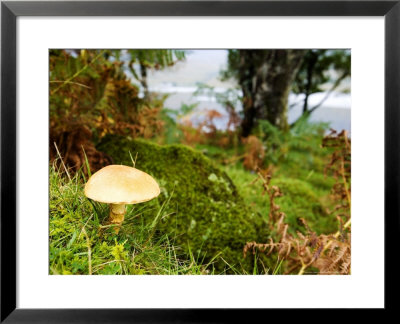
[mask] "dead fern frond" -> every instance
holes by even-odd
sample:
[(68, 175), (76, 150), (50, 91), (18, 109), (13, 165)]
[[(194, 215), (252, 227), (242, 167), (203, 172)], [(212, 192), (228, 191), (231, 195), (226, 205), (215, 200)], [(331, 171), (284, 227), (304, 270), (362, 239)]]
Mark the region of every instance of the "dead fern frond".
[(242, 253), (246, 258), (248, 252), (252, 251), (253, 255), (258, 251), (268, 255), (274, 252), (286, 262), (286, 273), (293, 273), (304, 274), (308, 268), (317, 269), (319, 274), (349, 274), (351, 270), (351, 236), (350, 232), (351, 220), (350, 216), (351, 200), (351, 180), (350, 171), (351, 151), (350, 142), (345, 131), (338, 134), (334, 130), (323, 140), (323, 146), (335, 148), (326, 169), (326, 173), (331, 172), (336, 180), (335, 184), (332, 189), (332, 198), (338, 203), (331, 212), (338, 219), (339, 227), (336, 233), (327, 235), (323, 234), (317, 235), (310, 227), (304, 218), (299, 218), (299, 222), (303, 225), (306, 235), (297, 230), (296, 236), (288, 233), (289, 225), (284, 222), (286, 215), (280, 211), (280, 207), (275, 203), (275, 199), (284, 195), (279, 188), (270, 184), (271, 180), (271, 173), (265, 173), (258, 171), (258, 176), (254, 183), (261, 179), (263, 190), (261, 195), (268, 194), (270, 207), (269, 218), (271, 229), (276, 229), (274, 238), (270, 237), (268, 243), (247, 242)]
[(255, 136), (252, 135), (242, 140), (245, 145), (246, 152), (244, 158), (243, 165), (246, 169), (251, 170), (256, 170), (262, 167), (264, 160), (265, 154), (265, 150), (262, 141)]

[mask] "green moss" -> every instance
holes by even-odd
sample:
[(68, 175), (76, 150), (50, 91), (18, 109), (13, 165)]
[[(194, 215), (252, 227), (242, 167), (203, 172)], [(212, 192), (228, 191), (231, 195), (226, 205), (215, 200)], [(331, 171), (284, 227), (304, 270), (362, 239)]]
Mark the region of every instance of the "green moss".
[(133, 157), (137, 156), (136, 167), (152, 175), (159, 182), (161, 189), (161, 194), (155, 203), (161, 204), (170, 198), (167, 206), (168, 216), (163, 218), (157, 228), (160, 232), (169, 234), (175, 238), (175, 245), (180, 246), (186, 255), (192, 254), (207, 261), (220, 253), (222, 258), (217, 257), (215, 265), (217, 269), (223, 270), (226, 265), (223, 260), (237, 269), (251, 271), (252, 267), (250, 260), (242, 258), (242, 250), (245, 243), (249, 241), (261, 241), (265, 239), (267, 226), (260, 215), (251, 211), (246, 205), (232, 181), (226, 173), (222, 171), (210, 160), (201, 153), (183, 145), (174, 145), (162, 146), (142, 140), (132, 140), (115, 136), (108, 136), (98, 145), (98, 149), (110, 155), (116, 164), (132, 165), (130, 153)]
[(85, 196), (83, 191), (84, 181), (81, 174), (75, 174), (71, 180), (53, 167), (50, 167), (50, 196), (49, 249), (49, 274), (64, 275), (78, 275), (82, 274), (105, 275), (128, 275), (151, 274), (159, 275), (166, 274), (172, 275), (185, 274), (215, 274), (212, 268), (207, 265), (192, 259), (184, 259), (178, 254), (178, 250), (169, 239), (167, 235), (155, 235), (152, 224), (145, 224), (141, 221), (133, 224), (132, 219), (140, 218), (139, 215), (146, 213), (154, 219), (158, 214), (164, 215), (161, 209), (154, 208), (151, 203), (141, 204), (138, 209), (129, 204), (123, 227), (117, 236), (113, 228), (105, 227), (109, 214), (109, 209), (107, 205), (88, 200)]
[(290, 224), (289, 228), (291, 231), (300, 230), (304, 231), (304, 227), (298, 222), (299, 218), (304, 218), (313, 230), (317, 231), (318, 233), (325, 232), (329, 232), (336, 226), (335, 219), (327, 214), (326, 209), (318, 195), (317, 195), (311, 184), (301, 180), (289, 178), (282, 178), (273, 180), (272, 183), (280, 188), (284, 196), (276, 200), (276, 204), (280, 205), (282, 211), (287, 215), (286, 222)]
[[(320, 173), (313, 173), (308, 176), (308, 179), (294, 178), (283, 176), (272, 178), (272, 184), (277, 186), (282, 190), (283, 196), (276, 199), (274, 202), (280, 206), (280, 210), (286, 214), (286, 221), (289, 225), (289, 231), (293, 233), (297, 230), (303, 231), (304, 227), (298, 222), (298, 218), (304, 218), (313, 230), (319, 233), (329, 233), (337, 230), (337, 223), (335, 218), (325, 212), (327, 208), (333, 209), (324, 198), (330, 193), (330, 187), (324, 191), (322, 182), (324, 178)], [(238, 187), (247, 204), (251, 206), (254, 210), (268, 220), (269, 210), (269, 199), (267, 195), (262, 195), (263, 189), (260, 182), (253, 183), (257, 176), (256, 174), (248, 172), (237, 166), (227, 166), (225, 169), (231, 178)], [(320, 186), (315, 186), (313, 182), (309, 181), (313, 178), (318, 178), (321, 182)], [(329, 186), (332, 181), (329, 177), (324, 180), (329, 184), (323, 186)]]

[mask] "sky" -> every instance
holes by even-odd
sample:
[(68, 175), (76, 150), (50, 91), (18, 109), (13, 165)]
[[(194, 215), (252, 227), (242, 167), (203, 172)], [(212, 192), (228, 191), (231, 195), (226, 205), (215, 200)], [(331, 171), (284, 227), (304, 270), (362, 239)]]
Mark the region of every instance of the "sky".
[(151, 71), (148, 76), (148, 83), (150, 88), (154, 87), (158, 87), (165, 84), (184, 87), (187, 86), (196, 86), (197, 83), (204, 83), (211, 86), (218, 87), (227, 87), (233, 85), (219, 80), (219, 71), (227, 66), (227, 60), (228, 50), (191, 50), (186, 53), (186, 57), (185, 61), (179, 62), (174, 66), (161, 71)]

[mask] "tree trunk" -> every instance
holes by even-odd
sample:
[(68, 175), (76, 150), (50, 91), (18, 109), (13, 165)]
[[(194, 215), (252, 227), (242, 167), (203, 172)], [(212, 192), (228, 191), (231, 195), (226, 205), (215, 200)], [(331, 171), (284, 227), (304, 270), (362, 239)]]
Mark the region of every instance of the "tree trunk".
[(140, 69), (141, 77), (140, 82), (143, 88), (144, 92), (144, 97), (147, 98), (149, 97), (149, 93), (147, 81), (147, 69), (145, 65), (140, 60)]
[(314, 68), (318, 60), (318, 54), (314, 52), (310, 51), (310, 59), (308, 60), (307, 69), (307, 76), (305, 88), (305, 97), (303, 107), (303, 115), (306, 115), (308, 111), (308, 100), (310, 95), (312, 91), (313, 79), (312, 81), (313, 76)]
[(272, 124), (284, 130), (288, 129), (287, 113), (288, 97), (292, 82), (299, 68), (305, 52), (304, 50), (240, 50), (239, 75), (239, 80), (243, 93), (244, 103), (243, 101), (244, 117), (241, 126), (242, 136), (247, 137), (255, 126), (258, 119), (268, 120)]

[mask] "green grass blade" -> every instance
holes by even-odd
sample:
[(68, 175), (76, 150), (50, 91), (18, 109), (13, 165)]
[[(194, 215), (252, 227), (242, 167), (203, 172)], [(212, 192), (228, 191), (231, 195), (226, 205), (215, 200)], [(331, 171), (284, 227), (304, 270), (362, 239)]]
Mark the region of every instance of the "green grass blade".
[(85, 163), (87, 170), (89, 178), (91, 177), (91, 172), (89, 162), (83, 146), (82, 145), (83, 154), (84, 152)]

